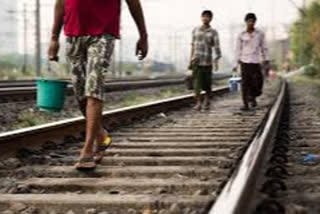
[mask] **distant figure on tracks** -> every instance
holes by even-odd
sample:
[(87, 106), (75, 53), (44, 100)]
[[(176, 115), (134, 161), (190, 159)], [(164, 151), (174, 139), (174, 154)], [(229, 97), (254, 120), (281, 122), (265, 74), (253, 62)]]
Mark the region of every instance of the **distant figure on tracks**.
[(269, 67), (269, 63), (267, 50), (265, 38), (265, 34), (261, 31), (255, 28), (255, 26), (257, 19), (256, 15), (253, 13), (248, 13), (245, 17), (245, 21), (248, 28), (238, 36), (237, 42), (236, 55), (237, 61), (234, 69), (235, 71), (240, 63), (241, 68), (242, 84), (242, 93), (243, 105), (240, 110), (246, 111), (250, 110), (249, 105), (250, 103), (253, 108), (257, 106), (256, 98), (262, 94), (263, 88), (263, 79), (262, 66)]
[[(210, 108), (210, 101), (212, 88), (212, 75), (213, 65), (216, 72), (218, 69), (218, 63), (221, 56), (219, 37), (218, 32), (210, 26), (210, 24), (213, 18), (213, 13), (208, 10), (202, 12), (201, 18), (202, 22), (201, 26), (195, 28), (192, 33), (192, 37), (191, 58), (189, 67), (193, 72), (193, 85), (196, 101), (196, 106), (193, 108), (196, 110), (201, 110), (202, 106), (202, 100), (200, 95), (202, 90), (206, 92), (204, 100), (204, 109), (207, 110)], [(213, 60), (213, 47), (215, 50), (215, 57)]]
[[(66, 37), (66, 55), (71, 68), (74, 91), (82, 112), (86, 118), (86, 137), (84, 146), (81, 152), (79, 160), (74, 167), (79, 170), (94, 169), (97, 163), (101, 162), (105, 150), (111, 143), (111, 137), (102, 125), (102, 116), (104, 96), (104, 75), (107, 71), (114, 48), (115, 40), (120, 38), (120, 24), (121, 0), (56, 0), (54, 14), (54, 22), (48, 54), (49, 60), (58, 60), (59, 42), (60, 33), (63, 26)], [(141, 61), (146, 57), (148, 50), (148, 45), (147, 32), (144, 19), (143, 11), (139, 0), (126, 0), (130, 11), (138, 27), (140, 38), (137, 43), (136, 53)]]

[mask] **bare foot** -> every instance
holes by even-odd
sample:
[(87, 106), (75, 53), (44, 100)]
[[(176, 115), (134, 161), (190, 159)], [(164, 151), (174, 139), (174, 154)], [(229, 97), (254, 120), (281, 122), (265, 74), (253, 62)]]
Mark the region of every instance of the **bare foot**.
[(78, 162), (76, 163), (74, 167), (78, 170), (92, 170), (96, 168), (96, 164), (94, 160), (93, 155), (89, 156), (89, 155), (85, 156), (82, 156), (80, 157)]
[(197, 104), (192, 108), (195, 110), (200, 111), (201, 109), (201, 104)]
[(102, 128), (98, 134), (96, 141), (97, 145), (100, 145), (105, 143), (105, 139), (110, 136), (108, 132), (105, 130), (103, 129)]

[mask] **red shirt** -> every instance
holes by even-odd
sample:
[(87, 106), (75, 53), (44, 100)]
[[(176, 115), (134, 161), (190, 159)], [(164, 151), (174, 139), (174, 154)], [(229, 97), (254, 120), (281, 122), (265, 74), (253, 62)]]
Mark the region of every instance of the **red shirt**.
[(121, 4), (120, 0), (65, 0), (64, 29), (66, 36), (97, 36), (105, 34), (110, 34), (118, 38), (120, 37), (120, 20)]

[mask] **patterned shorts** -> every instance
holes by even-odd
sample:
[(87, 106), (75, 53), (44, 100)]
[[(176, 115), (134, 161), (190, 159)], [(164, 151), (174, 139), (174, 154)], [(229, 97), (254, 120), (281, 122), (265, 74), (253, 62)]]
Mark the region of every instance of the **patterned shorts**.
[(102, 36), (91, 36), (71, 37), (67, 37), (66, 52), (67, 59), (70, 65), (71, 70), (72, 74), (72, 81), (75, 94), (77, 99), (80, 101), (88, 97), (95, 98), (99, 100), (104, 100), (104, 84), (105, 74), (110, 64), (111, 58), (113, 51), (115, 42), (115, 38), (110, 35), (104, 35)]

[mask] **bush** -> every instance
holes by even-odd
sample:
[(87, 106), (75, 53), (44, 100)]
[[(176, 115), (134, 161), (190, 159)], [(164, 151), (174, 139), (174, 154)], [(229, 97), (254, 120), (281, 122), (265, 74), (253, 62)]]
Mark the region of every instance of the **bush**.
[(301, 14), (299, 20), (295, 24), (291, 30), (291, 49), (293, 53), (293, 63), (299, 66), (307, 65), (308, 64), (313, 63), (315, 66), (306, 68), (306, 74), (313, 76), (320, 76), (318, 73), (320, 69), (320, 45), (319, 41), (320, 33), (320, 0), (316, 0), (318, 1), (314, 1), (306, 8), (305, 13)]
[(320, 73), (317, 67), (313, 65), (309, 65), (305, 67), (304, 70), (304, 74), (310, 77), (316, 77), (320, 76)]

